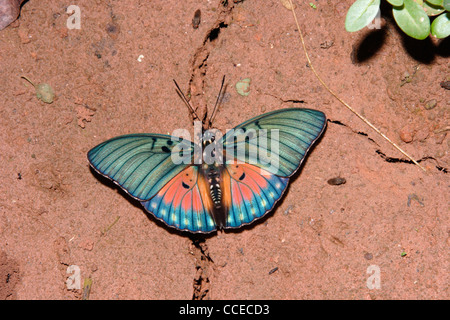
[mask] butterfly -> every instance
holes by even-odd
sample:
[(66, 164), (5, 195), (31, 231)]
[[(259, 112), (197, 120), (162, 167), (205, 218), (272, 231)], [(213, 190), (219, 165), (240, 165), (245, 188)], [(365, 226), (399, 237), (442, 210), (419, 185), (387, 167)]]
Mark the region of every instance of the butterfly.
[[(132, 197), (140, 202), (147, 211), (170, 227), (193, 233), (209, 233), (220, 229), (237, 228), (249, 224), (262, 217), (272, 210), (283, 195), (293, 174), (298, 170), (311, 147), (324, 132), (326, 125), (326, 115), (318, 110), (299, 108), (287, 108), (264, 113), (242, 123), (223, 135), (210, 129), (223, 86), (224, 78), (210, 121), (203, 121), (200, 135), (201, 141), (192, 142), (177, 136), (148, 133), (129, 134), (116, 137), (99, 144), (88, 152), (88, 159), (91, 166), (96, 172), (110, 179)], [(178, 94), (189, 107), (194, 118), (199, 118), (175, 82)]]

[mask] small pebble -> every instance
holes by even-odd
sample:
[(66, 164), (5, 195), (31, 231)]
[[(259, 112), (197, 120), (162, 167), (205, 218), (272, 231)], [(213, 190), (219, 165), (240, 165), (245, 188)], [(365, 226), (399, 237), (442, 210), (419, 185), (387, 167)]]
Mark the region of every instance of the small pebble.
[(194, 16), (192, 20), (192, 25), (194, 29), (197, 29), (199, 27), (201, 20), (201, 12), (199, 8), (197, 11), (196, 9)]
[(332, 45), (333, 47), (334, 41), (332, 40), (328, 40), (320, 44), (320, 47), (323, 49), (327, 49), (331, 47)]
[(373, 259), (373, 255), (372, 254), (367, 252), (367, 253), (364, 254), (364, 258), (367, 260), (372, 260)]
[(414, 133), (412, 129), (408, 126), (406, 126), (400, 130), (399, 135), (401, 140), (406, 143), (409, 143), (413, 141)]
[(113, 39), (117, 39), (118, 35), (120, 32), (120, 28), (118, 24), (112, 23), (108, 23), (106, 26), (106, 30), (109, 36)]
[(334, 177), (336, 178), (332, 178), (327, 181), (328, 184), (333, 185), (341, 185), (346, 183), (346, 179), (341, 177)]
[(250, 86), (251, 80), (250, 78), (246, 78), (242, 80), (237, 82), (236, 85), (236, 90), (238, 93), (239, 94), (243, 96), (248, 96), (250, 93)]
[(426, 110), (430, 110), (436, 107), (437, 103), (436, 99), (434, 99), (427, 101), (425, 104), (425, 108)]

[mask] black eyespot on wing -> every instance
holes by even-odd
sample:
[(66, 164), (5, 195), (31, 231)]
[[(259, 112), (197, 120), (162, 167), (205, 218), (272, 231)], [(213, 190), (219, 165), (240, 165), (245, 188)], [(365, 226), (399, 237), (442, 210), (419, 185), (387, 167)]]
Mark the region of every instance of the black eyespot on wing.
[(173, 141), (171, 140), (167, 140), (167, 144), (170, 146), (173, 145)]
[(185, 189), (189, 189), (190, 187), (190, 186), (186, 184), (183, 182), (182, 181), (182, 185)]
[(241, 181), (245, 178), (245, 172), (243, 173), (242, 174), (239, 178), (240, 182)]
[(165, 146), (164, 146), (161, 148), (163, 152), (170, 153), (171, 152), (169, 148)]

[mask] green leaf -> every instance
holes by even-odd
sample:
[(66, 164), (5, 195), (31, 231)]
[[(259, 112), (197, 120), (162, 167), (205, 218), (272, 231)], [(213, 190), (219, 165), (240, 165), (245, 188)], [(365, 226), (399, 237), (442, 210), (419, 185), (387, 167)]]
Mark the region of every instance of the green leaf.
[(404, 0), (403, 6), (399, 7), (393, 7), (393, 15), (399, 27), (408, 35), (413, 38), (421, 40), (426, 39), (430, 32), (430, 21), (427, 15), (424, 11), (420, 5), (413, 0)]
[(431, 25), (431, 34), (436, 37), (439, 38), (445, 38), (449, 36), (450, 34), (450, 12), (445, 12), (447, 13), (442, 14), (435, 19)]
[(347, 31), (352, 32), (358, 31), (365, 27), (374, 19), (379, 11), (380, 4), (380, 0), (356, 0), (353, 4), (349, 9), (346, 16), (345, 27)]
[(443, 2), (443, 6), (445, 10), (450, 11), (450, 0), (444, 0)]
[(435, 6), (437, 6), (442, 7), (443, 3), (444, 0), (425, 0), (425, 2), (427, 2)]
[(387, 0), (387, 3), (388, 1), (391, 5), (396, 6), (402, 6), (403, 4), (403, 0)]
[(440, 14), (445, 11), (443, 7), (441, 2), (441, 5), (437, 5), (430, 3), (428, 2), (430, 1), (425, 1), (422, 6), (424, 11), (426, 12), (428, 16), (435, 16)]

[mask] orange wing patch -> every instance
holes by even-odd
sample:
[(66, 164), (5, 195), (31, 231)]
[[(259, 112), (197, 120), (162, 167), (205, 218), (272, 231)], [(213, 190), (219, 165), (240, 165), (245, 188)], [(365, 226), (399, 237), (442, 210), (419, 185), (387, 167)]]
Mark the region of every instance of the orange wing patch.
[(195, 165), (185, 169), (172, 179), (151, 199), (142, 203), (147, 210), (155, 215), (155, 217), (163, 221), (167, 224), (181, 230), (188, 230), (192, 232), (211, 232), (217, 228), (211, 215), (212, 202), (209, 196), (208, 191), (204, 177), (199, 173), (199, 169)]
[(261, 217), (273, 208), (275, 204), (282, 195), (287, 185), (289, 179), (272, 174), (254, 165), (242, 163), (227, 165), (224, 176), (229, 186), (228, 189), (230, 193), (226, 198), (226, 202), (230, 204), (227, 217), (227, 228), (236, 228), (242, 225), (251, 223), (254, 220)]
[[(187, 191), (193, 188), (196, 183), (198, 174), (197, 170), (194, 170), (194, 167), (189, 167), (176, 176), (170, 181), (159, 191), (158, 195), (163, 197), (166, 202), (172, 202), (174, 206), (179, 206), (183, 197), (185, 193), (179, 192), (180, 186)], [(184, 199), (183, 203), (187, 203), (187, 199)]]
[[(245, 200), (249, 201), (253, 196), (253, 190), (257, 190), (266, 188), (268, 182), (264, 176), (270, 177), (272, 175), (264, 170), (258, 167), (248, 164), (233, 164), (228, 167), (228, 171), (231, 178), (238, 182), (243, 182), (239, 187), (235, 182), (232, 187), (233, 200), (240, 204)], [(241, 191), (239, 193), (237, 188)]]

